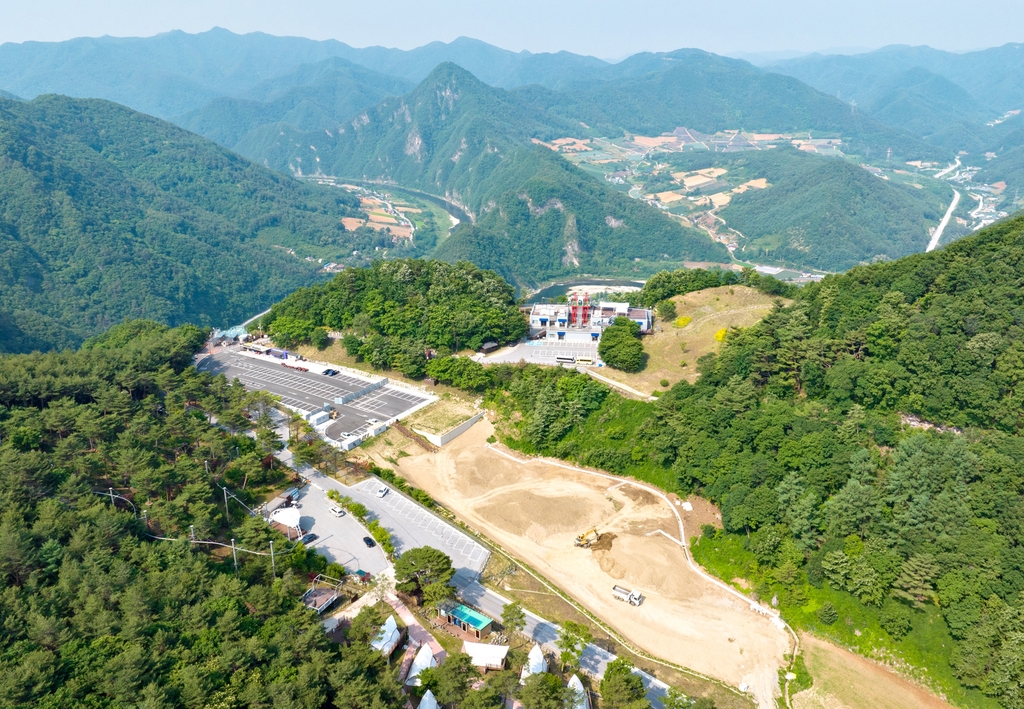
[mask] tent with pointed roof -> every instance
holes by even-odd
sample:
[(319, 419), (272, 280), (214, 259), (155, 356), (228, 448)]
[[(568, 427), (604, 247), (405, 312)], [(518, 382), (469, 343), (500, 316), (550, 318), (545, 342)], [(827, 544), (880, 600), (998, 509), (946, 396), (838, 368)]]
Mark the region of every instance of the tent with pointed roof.
[(405, 684), (407, 685), (420, 686), (421, 682), (419, 675), (424, 669), (437, 667), (438, 663), (429, 645), (425, 644), (420, 647), (411, 665)]
[(386, 657), (391, 655), (399, 641), (401, 633), (397, 626), (394, 616), (389, 616), (377, 637), (371, 643), (372, 647), (380, 652)]
[(430, 690), (427, 690), (420, 702), (418, 709), (439, 709), (439, 705), (433, 694)]
[(575, 697), (573, 705), (573, 709), (591, 709), (591, 704), (589, 695), (578, 676), (574, 674), (569, 681), (567, 685), (569, 689), (573, 690)]
[(527, 663), (523, 666), (521, 674), (521, 681), (525, 681), (531, 675), (547, 672), (547, 662), (544, 656), (543, 651), (539, 645), (535, 643), (528, 655)]

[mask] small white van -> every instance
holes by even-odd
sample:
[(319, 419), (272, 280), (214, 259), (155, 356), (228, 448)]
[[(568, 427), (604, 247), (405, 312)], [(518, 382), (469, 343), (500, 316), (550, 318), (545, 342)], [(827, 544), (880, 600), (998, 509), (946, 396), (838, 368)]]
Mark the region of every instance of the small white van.
[(346, 512), (341, 508), (337, 506), (331, 506), (329, 512), (334, 516), (339, 518), (345, 516)]
[(387, 486), (381, 485), (376, 492), (376, 498), (384, 498), (388, 494), (390, 490)]

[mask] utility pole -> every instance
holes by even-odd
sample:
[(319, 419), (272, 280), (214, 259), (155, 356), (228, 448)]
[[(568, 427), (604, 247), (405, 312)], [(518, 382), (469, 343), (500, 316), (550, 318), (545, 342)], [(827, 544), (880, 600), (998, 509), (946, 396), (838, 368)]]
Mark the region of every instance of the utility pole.
[(233, 537), (231, 540), (231, 544), (233, 556), (235, 573), (237, 575), (238, 568), (237, 561), (237, 553), (235, 545), (235, 540)]
[(228, 493), (225, 486), (221, 486), (224, 494), (224, 500), (226, 516), (228, 524), (230, 525), (230, 516), (228, 502)]
[(190, 540), (192, 545), (194, 546), (195, 544), (196, 539), (195, 538), (194, 525), (190, 525)]
[(274, 557), (273, 541), (271, 539), (270, 544), (270, 551), (272, 566), (272, 570), (273, 576), (276, 580), (276, 565)]
[(115, 506), (114, 494), (113, 493), (112, 487), (109, 487), (108, 490), (112, 506)]

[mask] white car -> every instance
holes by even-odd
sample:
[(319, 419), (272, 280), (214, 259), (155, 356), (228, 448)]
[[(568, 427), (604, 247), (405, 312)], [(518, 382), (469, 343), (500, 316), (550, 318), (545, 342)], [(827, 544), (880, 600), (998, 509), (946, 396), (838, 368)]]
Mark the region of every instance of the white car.
[(384, 498), (390, 491), (388, 487), (382, 485), (377, 489), (376, 494), (376, 498)]
[(331, 506), (329, 511), (333, 515), (338, 518), (345, 516), (346, 512), (341, 508), (337, 506)]

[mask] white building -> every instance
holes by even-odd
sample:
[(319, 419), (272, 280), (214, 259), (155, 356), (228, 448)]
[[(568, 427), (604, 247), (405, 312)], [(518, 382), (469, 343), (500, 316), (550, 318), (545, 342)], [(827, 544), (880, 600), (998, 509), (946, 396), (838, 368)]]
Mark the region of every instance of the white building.
[(653, 312), (648, 309), (630, 307), (628, 303), (608, 302), (601, 302), (597, 304), (577, 305), (575, 311), (569, 304), (557, 304), (541, 303), (532, 305), (529, 319), (530, 323), (529, 338), (533, 340), (577, 342), (598, 342), (604, 328), (612, 324), (617, 317), (625, 317), (637, 323), (642, 334), (650, 334), (653, 330)]

